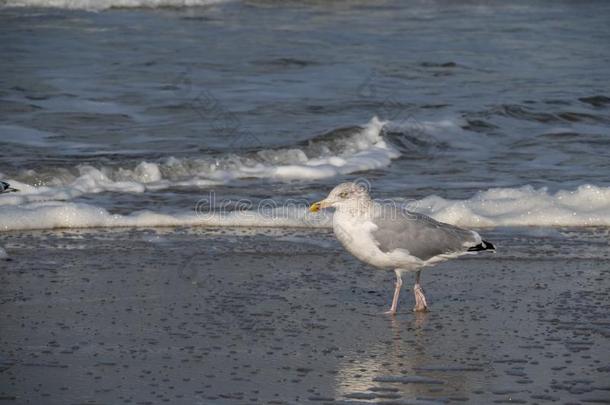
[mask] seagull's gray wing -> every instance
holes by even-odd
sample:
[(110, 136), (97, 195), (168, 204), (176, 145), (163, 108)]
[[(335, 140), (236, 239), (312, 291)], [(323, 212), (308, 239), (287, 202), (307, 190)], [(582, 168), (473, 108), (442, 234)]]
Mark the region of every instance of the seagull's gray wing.
[(412, 255), (424, 261), (439, 255), (464, 252), (480, 243), (481, 239), (477, 233), (448, 224), (439, 222), (425, 215), (409, 211), (403, 208), (389, 205), (380, 205), (371, 221), (378, 227), (372, 234), (377, 243), (380, 250), (384, 252), (390, 252), (396, 249), (405, 249)]

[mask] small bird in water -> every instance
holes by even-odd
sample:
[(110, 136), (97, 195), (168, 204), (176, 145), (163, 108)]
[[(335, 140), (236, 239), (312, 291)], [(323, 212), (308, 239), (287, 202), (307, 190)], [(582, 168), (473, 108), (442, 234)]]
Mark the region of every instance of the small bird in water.
[(495, 251), (494, 245), (482, 239), (477, 232), (461, 228), (437, 221), (425, 215), (409, 211), (393, 202), (380, 203), (373, 200), (363, 185), (349, 182), (338, 185), (330, 193), (327, 198), (311, 205), (309, 209), (313, 213), (325, 208), (335, 208), (333, 219), (333, 229), (337, 238), (345, 248), (358, 259), (378, 268), (387, 269), (394, 269), (396, 276), (395, 290), (390, 310), (385, 313), (395, 315), (399, 296), (402, 283), (402, 274), (406, 272), (416, 272), (414, 291), (416, 304), (413, 310), (419, 312), (428, 311), (428, 306), (424, 292), (420, 284), (420, 274), (422, 268), (431, 266), (462, 255), (476, 253), (482, 251)]
[(4, 193), (15, 192), (20, 191), (16, 189), (11, 187), (9, 183), (2, 181), (0, 181), (0, 194)]

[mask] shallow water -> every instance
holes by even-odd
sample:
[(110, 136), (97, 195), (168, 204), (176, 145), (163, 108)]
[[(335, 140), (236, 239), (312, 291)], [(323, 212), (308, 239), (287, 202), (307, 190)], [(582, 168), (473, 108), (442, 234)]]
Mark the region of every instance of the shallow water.
[[(438, 213), (439, 219), (471, 226), (558, 225), (608, 225), (610, 221), (610, 93), (609, 80), (610, 6), (605, 2), (534, 4), (527, 2), (383, 2), (372, 5), (365, 2), (224, 2), (200, 7), (157, 8), (154, 2), (98, 2), (98, 7), (140, 4), (147, 8), (113, 8), (98, 12), (87, 11), (89, 1), (69, 2), (81, 10), (67, 10), (68, 2), (10, 1), (4, 4), (54, 4), (60, 8), (7, 7), (0, 14), (0, 149), (0, 174), (21, 189), (23, 198), (1, 196), (0, 225), (4, 230), (20, 228), (4, 219), (25, 206), (30, 223), (51, 215), (39, 200), (59, 201), (85, 226), (100, 224), (87, 213), (102, 208), (115, 215), (143, 210), (174, 215), (193, 215), (199, 201), (210, 194), (232, 206), (241, 198), (257, 203), (270, 197), (280, 206), (289, 199), (316, 200), (340, 181), (358, 179), (369, 184), (375, 197), (418, 199), (435, 195), (454, 201), (449, 214)], [(507, 188), (513, 199), (540, 206), (559, 204), (548, 216), (514, 204), (508, 217), (505, 206), (491, 211), (468, 206), (470, 198), (498, 196), (488, 188)], [(40, 227), (74, 226), (60, 214)], [(572, 204), (551, 201), (557, 192), (576, 195)], [(138, 225), (164, 225), (152, 217)], [(594, 193), (579, 192), (586, 185), (596, 187)], [(530, 194), (519, 194), (522, 186), (532, 186)], [(422, 210), (437, 215), (424, 202)], [(460, 212), (463, 200), (471, 210)], [(87, 204), (82, 210), (71, 202)]]
[(7, 247), (13, 258), (0, 274), (0, 397), (8, 403), (80, 403), (273, 404), (378, 404), (607, 403), (610, 331), (607, 268), (609, 245), (594, 248), (583, 240), (598, 240), (607, 230), (575, 229), (533, 234), (530, 228), (489, 233), (501, 252), (453, 261), (424, 272), (422, 280), (432, 312), (413, 315), (412, 278), (407, 275), (396, 318), (380, 314), (388, 308), (393, 286), (393, 272), (377, 271), (362, 265), (344, 251), (328, 231), (249, 228), (171, 228), (133, 230), (79, 230), (10, 232)]

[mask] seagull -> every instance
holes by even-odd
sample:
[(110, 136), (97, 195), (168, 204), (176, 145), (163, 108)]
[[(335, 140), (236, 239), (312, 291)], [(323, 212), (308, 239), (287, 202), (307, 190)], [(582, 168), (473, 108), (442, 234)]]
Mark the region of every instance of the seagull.
[(2, 181), (0, 181), (0, 194), (4, 193), (15, 192), (20, 191), (16, 189), (11, 187), (9, 183)]
[(437, 221), (425, 215), (411, 211), (390, 201), (379, 202), (371, 199), (366, 187), (359, 183), (348, 182), (336, 186), (324, 200), (312, 204), (308, 211), (315, 212), (327, 208), (334, 208), (333, 223), (334, 233), (344, 248), (361, 261), (382, 269), (393, 269), (396, 275), (395, 289), (390, 310), (386, 314), (395, 315), (402, 283), (402, 275), (406, 272), (415, 272), (416, 276), (414, 288), (415, 302), (414, 312), (428, 312), (428, 304), (420, 283), (421, 268), (431, 266), (462, 255), (477, 253), (481, 251), (495, 251), (494, 245), (482, 239), (477, 232)]

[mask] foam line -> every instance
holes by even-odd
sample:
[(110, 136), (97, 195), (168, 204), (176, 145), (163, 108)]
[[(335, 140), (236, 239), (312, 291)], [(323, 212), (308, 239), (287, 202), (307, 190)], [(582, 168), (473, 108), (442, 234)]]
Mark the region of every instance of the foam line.
[[(551, 194), (545, 189), (535, 189), (529, 186), (518, 188), (501, 188), (482, 191), (467, 200), (448, 200), (434, 195), (406, 204), (412, 210), (427, 214), (440, 221), (466, 227), (478, 228), (504, 226), (509, 227), (532, 226), (548, 227), (569, 226), (610, 226), (610, 188), (591, 185), (583, 185), (574, 190), (561, 190)], [(211, 226), (220, 227), (287, 227), (328, 228), (332, 226), (332, 217), (308, 213), (305, 207), (278, 207), (264, 211), (246, 211), (199, 213), (194, 211), (181, 214), (170, 214), (148, 211), (140, 211), (125, 215), (113, 214), (102, 208), (88, 204), (63, 201), (41, 201), (16, 205), (8, 204), (0, 205), (0, 231), (39, 229), (109, 227)], [(1, 195), (0, 200), (11, 197)]]

